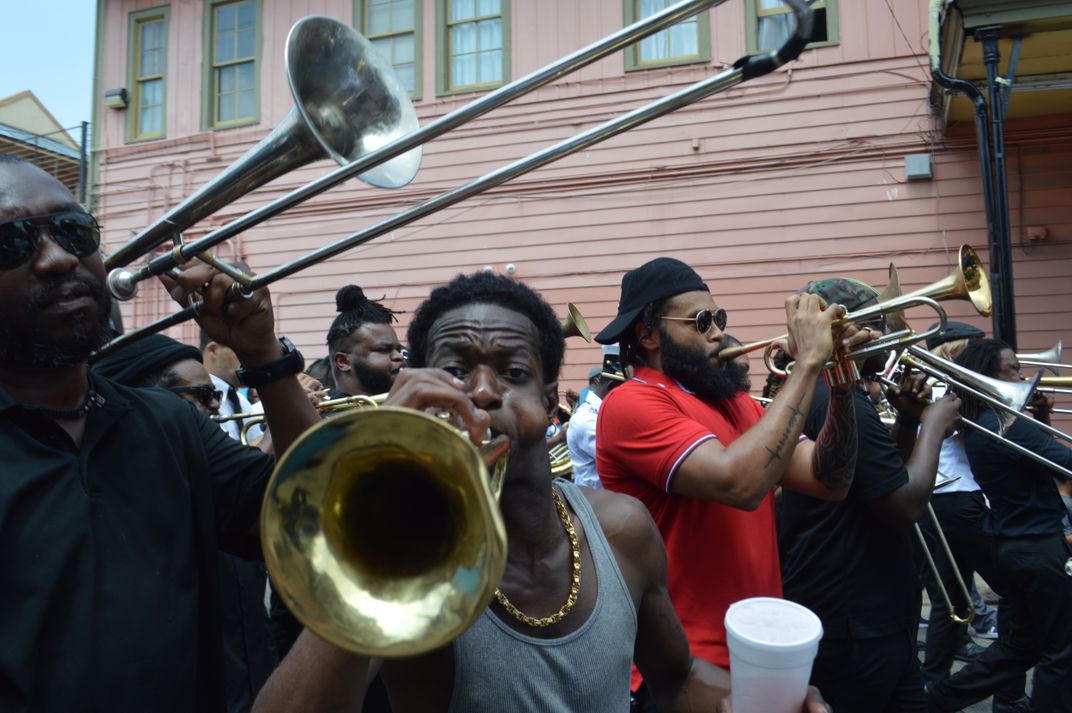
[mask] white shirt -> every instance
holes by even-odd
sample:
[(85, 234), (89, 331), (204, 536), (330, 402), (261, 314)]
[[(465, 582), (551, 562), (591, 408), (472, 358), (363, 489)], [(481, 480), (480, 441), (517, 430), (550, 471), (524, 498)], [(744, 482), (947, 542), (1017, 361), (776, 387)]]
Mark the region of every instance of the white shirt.
[[(967, 457), (964, 445), (964, 433), (959, 431), (943, 441), (939, 456), (938, 470), (940, 474), (939, 479), (946, 477), (957, 477), (958, 479), (951, 483), (935, 490), (935, 494), (946, 494), (956, 492), (973, 492), (981, 489), (975, 480)], [(935, 385), (932, 389), (935, 400), (940, 399), (946, 391), (944, 385)]]
[(567, 431), (567, 439), (573, 474), (573, 482), (579, 485), (600, 489), (602, 485), (597, 472), (595, 460), (596, 450), (596, 420), (602, 399), (592, 391), (589, 391), (584, 402), (579, 406), (571, 417)]
[[(237, 413), (253, 413), (253, 407), (244, 395), (221, 378), (210, 374), (214, 387), (222, 392), (222, 396), (220, 400), (219, 416), (228, 416), (236, 413), (233, 405), (229, 399), (228, 393), (234, 391), (237, 395), (241, 410)], [(219, 422), (220, 427), (233, 439), (240, 440), (241, 427), (237, 420)], [(251, 442), (262, 436), (263, 428), (258, 425), (250, 429), (247, 435), (247, 439)]]

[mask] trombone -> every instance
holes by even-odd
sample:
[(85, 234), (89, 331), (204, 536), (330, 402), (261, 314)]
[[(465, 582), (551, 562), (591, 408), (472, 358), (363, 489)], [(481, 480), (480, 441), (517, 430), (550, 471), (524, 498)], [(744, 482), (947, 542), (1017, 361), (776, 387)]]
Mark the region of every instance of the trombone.
[[(105, 264), (110, 270), (108, 286), (118, 298), (132, 298), (140, 281), (171, 272), (195, 257), (207, 261), (236, 280), (232, 297), (236, 299), (375, 238), (578, 151), (743, 82), (768, 73), (799, 56), (811, 34), (814, 16), (806, 0), (785, 0), (797, 21), (793, 35), (777, 50), (744, 57), (729, 68), (649, 104), (640, 107), (405, 210), (262, 275), (248, 275), (207, 255), (207, 251), (222, 241), (320, 193), (355, 174), (364, 173), (488, 111), (723, 1), (719, 0), (684, 0), (485, 96), (408, 135), (401, 136), (297, 190), (193, 242), (178, 245), (134, 272), (124, 266), (159, 245), (145, 241), (124, 247)], [(119, 337), (99, 349), (96, 358), (129, 342), (197, 316), (204, 303), (193, 299), (187, 307), (165, 318)], [(289, 58), (301, 55), (290, 47), (308, 33), (292, 31), (287, 43), (288, 71), (294, 84)], [(187, 226), (173, 224), (168, 231), (172, 237)], [(310, 44), (309, 52), (328, 51)], [(351, 57), (341, 64), (360, 59)]]
[(1017, 358), (1021, 365), (1033, 366), (1044, 368), (1052, 372), (1055, 376), (1059, 375), (1059, 369), (1064, 368), (1072, 368), (1072, 365), (1060, 363), (1062, 351), (1062, 341), (1059, 340), (1055, 346), (1042, 352), (1017, 354)]

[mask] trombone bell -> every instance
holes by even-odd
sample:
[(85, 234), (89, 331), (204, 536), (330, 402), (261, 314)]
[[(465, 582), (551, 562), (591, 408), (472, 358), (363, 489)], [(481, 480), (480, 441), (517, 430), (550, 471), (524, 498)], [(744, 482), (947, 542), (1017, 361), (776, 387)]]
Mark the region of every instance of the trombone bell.
[(273, 583), (291, 611), (307, 627), (336, 646), (369, 656), (388, 657), (413, 656), (444, 645), (463, 632), (485, 610), (502, 575), (506, 548), (505, 530), (481, 452), (456, 430), (439, 419), (411, 409), (386, 407), (375, 410), (355, 411), (321, 422), (297, 440), (280, 460), (268, 486), (262, 512), (261, 535), (266, 563)]

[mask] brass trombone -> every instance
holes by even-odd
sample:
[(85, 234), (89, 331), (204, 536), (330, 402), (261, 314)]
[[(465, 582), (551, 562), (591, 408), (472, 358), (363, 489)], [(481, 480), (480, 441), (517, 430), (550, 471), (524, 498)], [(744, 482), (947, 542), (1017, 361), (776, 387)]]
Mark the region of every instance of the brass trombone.
[[(171, 272), (189, 260), (203, 258), (236, 280), (231, 298), (236, 299), (375, 238), (571, 154), (699, 100), (770, 72), (798, 56), (810, 38), (814, 13), (805, 0), (785, 0), (796, 20), (795, 32), (780, 49), (743, 58), (730, 67), (681, 90), (591, 128), (561, 142), (377, 222), (331, 244), (260, 275), (248, 275), (211, 257), (207, 251), (230, 237), (304, 201), (357, 174), (363, 174), (484, 113), (723, 1), (719, 0), (684, 0), (621, 30), (546, 67), (498, 89), (420, 129), (401, 136), (297, 190), (193, 242), (180, 244), (136, 271), (125, 268), (129, 262), (150, 251), (187, 226), (174, 225), (156, 242), (145, 239), (124, 247), (105, 264), (111, 271), (107, 282), (114, 295), (132, 298), (140, 281)], [(186, 308), (168, 317), (114, 339), (95, 354), (95, 358), (136, 339), (196, 317), (203, 304), (193, 299)], [(288, 41), (287, 59), (302, 60), (303, 54), (290, 48), (304, 33), (292, 33)], [(314, 40), (304, 50), (313, 55), (331, 51), (331, 46), (320, 47)], [(351, 56), (338, 61), (343, 65), (359, 62), (364, 58)]]

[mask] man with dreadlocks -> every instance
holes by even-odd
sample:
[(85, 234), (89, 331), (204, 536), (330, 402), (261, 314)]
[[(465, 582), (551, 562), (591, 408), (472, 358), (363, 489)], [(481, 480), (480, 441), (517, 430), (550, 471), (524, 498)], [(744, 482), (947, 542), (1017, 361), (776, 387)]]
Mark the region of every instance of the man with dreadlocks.
[[(997, 565), (1006, 586), (1000, 608), (1005, 612), (997, 639), (979, 657), (952, 676), (935, 684), (929, 689), (931, 711), (955, 711), (984, 698), (1011, 681), (1017, 681), (1032, 665), (1035, 669), (1029, 711), (1072, 712), (1072, 619), (1067, 612), (1072, 596), (1072, 552), (1063, 537), (1062, 522), (1065, 508), (1052, 479), (1067, 477), (972, 429), (965, 433), (964, 446), (974, 477), (991, 503), (986, 529), (997, 539)], [(978, 339), (969, 343), (955, 360), (959, 365), (988, 377), (1014, 382), (1022, 381), (1020, 363), (1011, 347), (997, 339)], [(1017, 417), (1002, 433), (1004, 438), (1066, 468), (1072, 468), (1072, 451), (1027, 419)], [(1001, 432), (1003, 416), (970, 393), (962, 393), (961, 415), (993, 432)], [(1045, 423), (1048, 417), (1037, 404), (1034, 417)]]
[(371, 396), (388, 392), (405, 363), (401, 346), (392, 324), (396, 319), (395, 312), (378, 302), (369, 300), (357, 285), (346, 285), (335, 294), (338, 313), (327, 334), (328, 353), (335, 385), (332, 396), (359, 395)]

